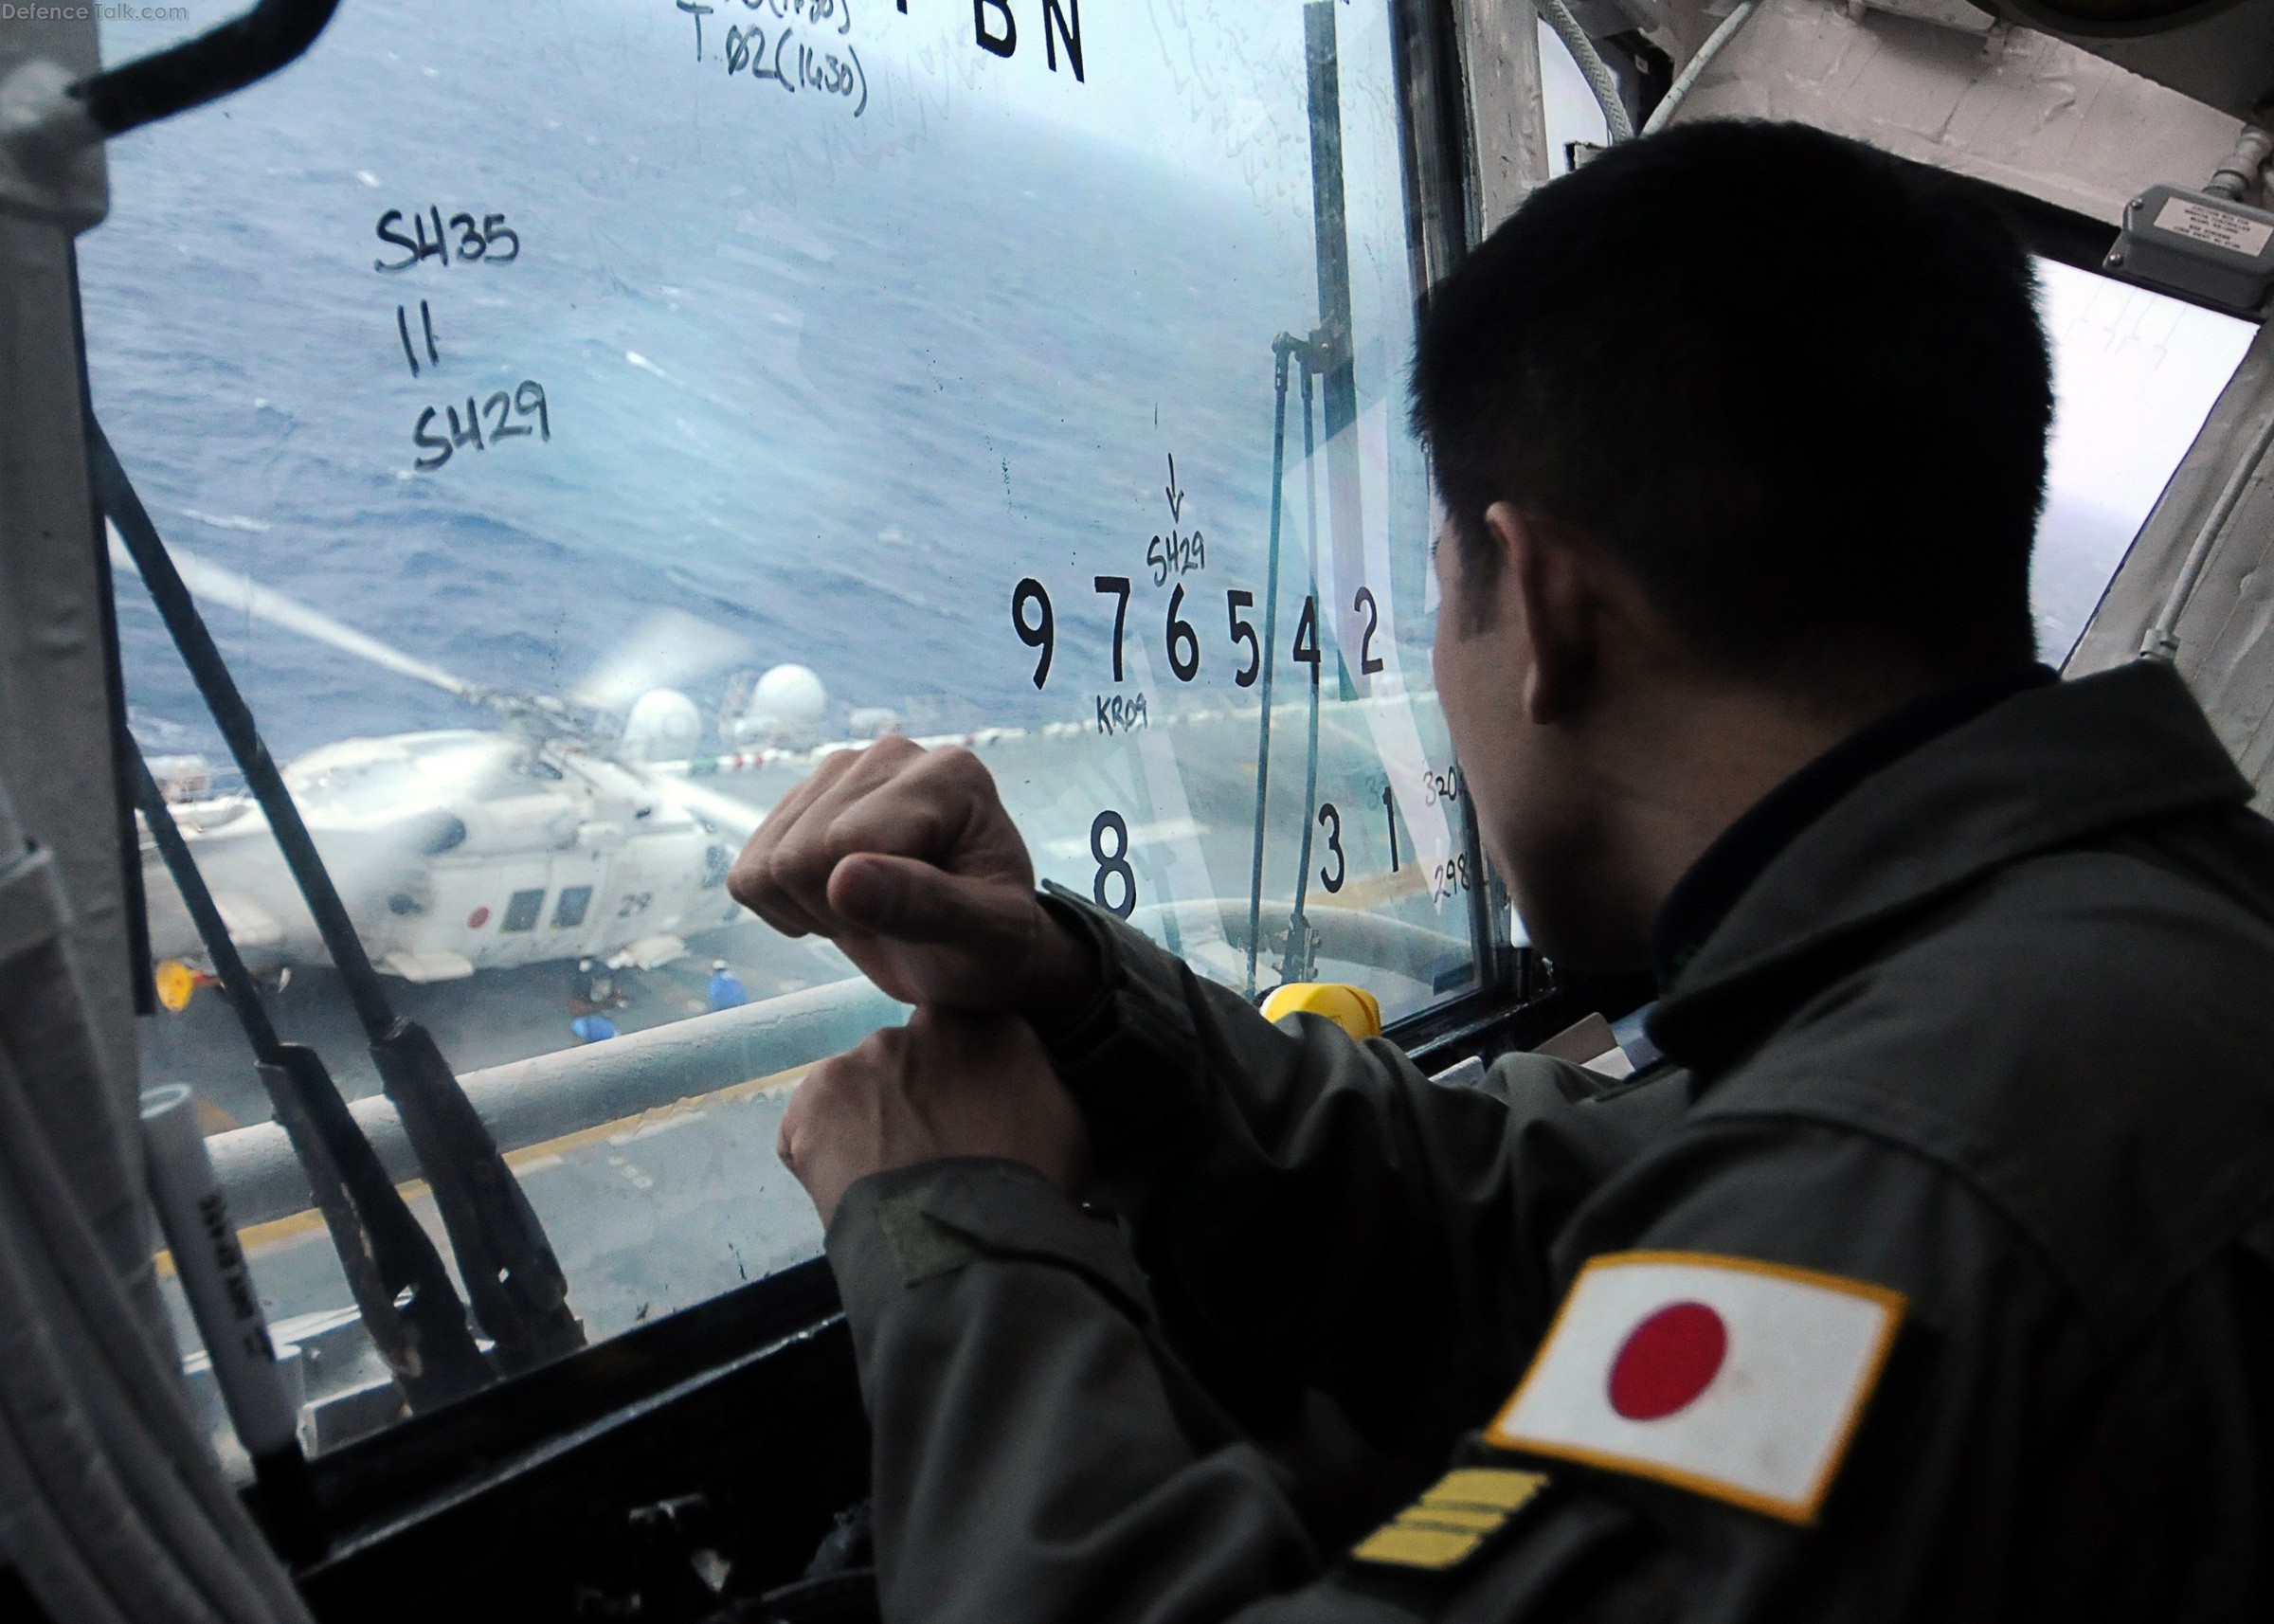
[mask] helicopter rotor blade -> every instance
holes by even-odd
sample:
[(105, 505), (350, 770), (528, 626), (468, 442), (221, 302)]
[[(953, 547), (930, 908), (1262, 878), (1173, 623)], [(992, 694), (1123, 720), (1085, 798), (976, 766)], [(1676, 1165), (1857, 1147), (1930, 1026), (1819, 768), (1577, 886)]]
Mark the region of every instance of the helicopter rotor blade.
[[(352, 628), (235, 570), (210, 563), (179, 545), (169, 543), (166, 548), (191, 594), (219, 608), (242, 612), (465, 699), (478, 699), (484, 691), (448, 672)], [(107, 526), (112, 567), (133, 572), (135, 568), (115, 526)]]
[(752, 646), (749, 639), (676, 608), (657, 608), (650, 611), (623, 641), (600, 659), (568, 697), (575, 703), (592, 710), (621, 714), (648, 691), (677, 687), (746, 659)]
[(655, 781), (661, 793), (683, 809), (711, 823), (738, 846), (747, 842), (766, 816), (763, 810), (684, 778), (665, 776)]

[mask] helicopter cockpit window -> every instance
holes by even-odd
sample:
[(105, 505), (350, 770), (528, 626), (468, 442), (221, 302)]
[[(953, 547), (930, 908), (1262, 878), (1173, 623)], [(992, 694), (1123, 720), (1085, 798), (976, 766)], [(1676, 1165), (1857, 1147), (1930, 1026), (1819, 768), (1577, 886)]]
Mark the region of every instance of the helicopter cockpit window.
[(2042, 658), (2057, 665), (2072, 651), (2118, 567), (2240, 362), (2257, 330), (2255, 324), (2043, 259), (2037, 262), (2041, 312), (2055, 363), (2056, 414), (2048, 458), (2047, 497), (2033, 566), (2032, 589)]
[[(572, 0), (538, 10), (360, 0), (274, 81), (113, 145), (111, 218), (82, 242), (81, 279), (95, 408), (255, 710), (395, 1007), (428, 1027), (478, 1102), (487, 1069), (593, 1045), (543, 1085), (562, 1092), (538, 1136), (497, 1135), (561, 1260), (587, 1336), (600, 1340), (814, 1254), (820, 1234), (771, 1146), (787, 1084), (893, 1012), (827, 944), (773, 936), (726, 896), (726, 866), (763, 812), (831, 753), (890, 732), (970, 749), (992, 768), (1046, 878), (1101, 904), (1243, 993), (1314, 978), (1367, 985), (1395, 1020), (1478, 985), (1484, 886), (1430, 672), (1429, 488), (1400, 400), (1416, 298), (1390, 1), (966, 0)], [(179, 820), (285, 1035), (318, 1046), (352, 1096), (378, 1086), (320, 941), (132, 571), (117, 570), (134, 726), (177, 788)], [(325, 1444), (397, 1414), (300, 1185), (233, 1189), (247, 1252), (282, 1339), (305, 1338), (313, 1432)], [(145, 1021), (153, 1076), (190, 1076), (234, 1134), (273, 1132), (244, 1043), (215, 996)], [(592, 1078), (681, 1021), (751, 1038), (752, 1074), (707, 1079), (628, 1116)], [(147, 863), (154, 949), (191, 989), (209, 966), (153, 851)], [(107, 41), (118, 57), (160, 44), (142, 24)]]

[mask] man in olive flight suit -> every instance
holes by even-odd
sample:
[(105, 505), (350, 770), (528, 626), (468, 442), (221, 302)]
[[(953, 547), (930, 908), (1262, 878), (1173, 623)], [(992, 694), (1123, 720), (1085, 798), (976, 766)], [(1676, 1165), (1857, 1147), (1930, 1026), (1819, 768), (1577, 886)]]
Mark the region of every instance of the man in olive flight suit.
[(1533, 1055), (1504, 1057), (1473, 1090), (1433, 1085), (1393, 1047), (1301, 1016), (1281, 1029), (1102, 912), (1035, 892), (1026, 850), (973, 757), (891, 742), (832, 762), (776, 810), (735, 869), (735, 893), (783, 929), (828, 933), (917, 1017), (814, 1072), (784, 1118), (783, 1154), (822, 1208), (872, 1418), (879, 1585), (893, 1624), (1388, 1624), (1401, 1620), (2235, 1619), (2274, 1617), (2274, 833), (2180, 681), (2155, 662), (2065, 684), (2033, 661), (2027, 583), (2050, 397), (2026, 261), (1999, 227), (1933, 176), (1794, 127), (1702, 125), (1616, 149), (1540, 192), (1434, 295), (1417, 347), (1416, 416), (1447, 505), (1435, 675), (1488, 848), (1543, 951), (1578, 968), (1656, 967), (1664, 992), (1648, 1029), (1669, 1061), (1620, 1082)]

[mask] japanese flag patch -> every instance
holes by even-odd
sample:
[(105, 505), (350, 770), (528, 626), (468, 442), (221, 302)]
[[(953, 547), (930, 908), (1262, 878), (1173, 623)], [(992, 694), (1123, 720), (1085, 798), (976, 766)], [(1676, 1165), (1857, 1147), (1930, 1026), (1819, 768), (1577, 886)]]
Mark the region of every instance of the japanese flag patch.
[(1797, 1524), (1814, 1523), (1878, 1378), (1906, 1306), (1901, 1293), (1850, 1279), (1736, 1257), (1671, 1251), (1598, 1255), (1577, 1278), (1528, 1372), (1485, 1435), (1500, 1447), (1654, 1479)]

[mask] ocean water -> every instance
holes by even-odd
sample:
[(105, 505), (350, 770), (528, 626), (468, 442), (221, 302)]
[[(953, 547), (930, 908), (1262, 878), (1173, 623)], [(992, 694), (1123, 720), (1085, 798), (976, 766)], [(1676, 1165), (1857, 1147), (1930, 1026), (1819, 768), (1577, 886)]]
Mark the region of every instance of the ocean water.
[[(1297, 7), (1214, 23), (1173, 2), (1090, 9), (1086, 83), (1042, 61), (1038, 16), (1011, 60), (975, 50), (962, 8), (917, 5), (919, 29), (877, 0), (741, 0), (717, 7), (696, 58), (690, 14), (667, 1), (570, 0), (510, 9), (420, 0), (349, 0), (309, 57), (264, 85), (114, 145), (112, 216), (82, 243), (81, 274), (95, 407), (167, 538), (474, 681), (539, 694), (568, 689), (656, 606), (688, 611), (741, 639), (738, 665), (809, 664), (844, 707), (891, 707), (923, 729), (1078, 718), (1109, 659), (1112, 615), (1093, 574), (1145, 575), (1149, 539), (1173, 529), (1205, 533), (1210, 582), (1261, 585), (1272, 449), (1272, 337), (1317, 323)], [(214, 629), (280, 755), (337, 738), (476, 721), (460, 701), (209, 604)], [(1399, 389), (1408, 301), (1380, 48), (1351, 21), (1344, 81), (1363, 392), (1378, 400)], [(148, 743), (216, 748), (157, 621), (130, 581), (120, 597), (131, 699)], [(735, 18), (813, 46), (862, 46), (868, 107), (727, 72)], [(499, 215), (519, 244), (510, 263), (427, 260), (390, 275), (372, 264), (406, 257), (374, 233), (385, 210), (442, 214)], [(441, 468), (415, 468), (422, 411), (533, 426), (525, 384), (542, 387), (548, 432), (459, 445)], [(1032, 574), (1053, 592), (1057, 647), (1046, 689), (1008, 621), (1012, 586)], [(1394, 435), (1398, 548), (1417, 559), (1425, 507), (1417, 457)], [(1230, 688), (1227, 648), (1194, 690)], [(725, 672), (688, 684), (710, 710)], [(156, 43), (113, 30), (114, 57)], [(1146, 114), (1175, 126), (1148, 153)], [(1199, 109), (1245, 108), (1236, 130)]]

